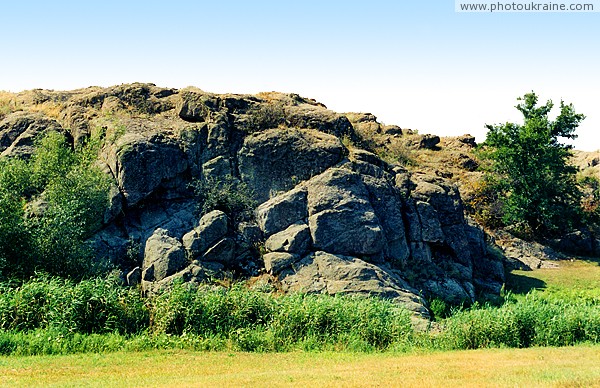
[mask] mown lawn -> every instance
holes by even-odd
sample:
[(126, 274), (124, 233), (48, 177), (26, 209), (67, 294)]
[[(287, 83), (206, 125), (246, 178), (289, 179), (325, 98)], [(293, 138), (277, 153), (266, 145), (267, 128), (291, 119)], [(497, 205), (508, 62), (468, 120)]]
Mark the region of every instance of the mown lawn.
[(385, 387), (394, 386), (412, 387), (435, 386), (528, 386), (600, 387), (600, 346), (579, 346), (559, 348), (497, 349), (404, 354), (382, 353), (334, 353), (330, 352), (312, 353), (242, 353), (174, 351), (124, 352), (101, 354), (86, 354), (62, 356), (0, 357), (0, 386), (99, 386), (103, 387), (164, 386), (377, 386)]

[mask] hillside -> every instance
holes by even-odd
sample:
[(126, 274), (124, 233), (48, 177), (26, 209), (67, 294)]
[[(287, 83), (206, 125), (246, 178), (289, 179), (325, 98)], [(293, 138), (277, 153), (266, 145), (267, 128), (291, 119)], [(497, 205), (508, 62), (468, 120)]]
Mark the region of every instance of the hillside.
[[(479, 176), (474, 137), (441, 138), (379, 123), (372, 114), (331, 112), (321, 103), (294, 94), (266, 93), (255, 95), (215, 94), (192, 88), (177, 90), (146, 84), (131, 84), (105, 88), (94, 87), (71, 91), (36, 90), (0, 96), (0, 151), (3, 158), (31, 158), (36, 141), (52, 130), (61, 134), (74, 150), (92, 142), (98, 143), (96, 163), (110, 180), (109, 203), (88, 241), (98, 263), (119, 268), (127, 285), (140, 285), (148, 295), (179, 281), (197, 283), (241, 278), (272, 284), (283, 292), (374, 295), (394, 300), (421, 316), (427, 317), (426, 299), (440, 298), (453, 304), (498, 295), (505, 281), (506, 268), (536, 268), (561, 256), (548, 247), (519, 239), (504, 231), (484, 229), (464, 213)], [(597, 255), (599, 244), (594, 233), (572, 235), (560, 243), (566, 248), (582, 248), (584, 254)], [(597, 174), (598, 156), (577, 152), (574, 162)], [(44, 217), (44, 193), (26, 200), (40, 209), (32, 217)]]

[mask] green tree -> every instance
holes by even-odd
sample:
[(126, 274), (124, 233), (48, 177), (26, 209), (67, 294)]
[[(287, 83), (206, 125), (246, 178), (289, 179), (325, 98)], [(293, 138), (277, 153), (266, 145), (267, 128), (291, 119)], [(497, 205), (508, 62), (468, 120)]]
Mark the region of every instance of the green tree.
[(568, 105), (561, 101), (559, 114), (553, 122), (547, 117), (554, 105), (551, 100), (542, 105), (538, 105), (538, 96), (532, 92), (519, 99), (520, 103), (516, 107), (524, 116), (524, 124), (507, 123), (502, 125), (486, 125), (489, 131), (483, 144), (481, 156), (488, 161), (486, 179), (493, 184), (497, 191), (504, 223), (516, 226), (537, 236), (547, 236), (570, 227), (579, 220), (579, 207), (581, 195), (575, 180), (577, 168), (569, 164), (572, 146), (561, 143), (563, 139), (576, 139), (575, 130), (586, 116), (576, 113), (572, 104)]
[(64, 135), (57, 132), (49, 132), (37, 142), (35, 151), (29, 160), (10, 158), (0, 158), (0, 276), (25, 279), (36, 271), (44, 271), (51, 274), (77, 278), (92, 274), (95, 269), (90, 250), (85, 242), (101, 225), (102, 218), (108, 203), (109, 178), (94, 164), (96, 151), (87, 146), (76, 151), (71, 148)]

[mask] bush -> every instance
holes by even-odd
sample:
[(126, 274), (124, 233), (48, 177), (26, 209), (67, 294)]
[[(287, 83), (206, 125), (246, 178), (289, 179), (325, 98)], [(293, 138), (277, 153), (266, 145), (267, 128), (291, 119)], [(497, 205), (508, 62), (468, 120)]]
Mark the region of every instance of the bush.
[(194, 181), (193, 186), (198, 202), (198, 207), (201, 214), (207, 213), (213, 210), (220, 210), (227, 214), (234, 222), (246, 220), (251, 217), (252, 211), (257, 204), (253, 198), (253, 194), (246, 184), (231, 176), (228, 175), (219, 179), (208, 178), (202, 181)]
[(365, 351), (431, 349), (470, 349), (496, 347), (565, 346), (583, 343), (600, 343), (600, 295), (597, 291), (549, 293), (532, 292), (523, 297), (507, 296), (505, 304), (499, 307), (475, 304), (467, 309), (454, 309), (448, 318), (439, 320), (441, 331), (418, 333), (413, 331), (409, 312), (391, 302), (375, 298), (301, 294), (277, 295), (249, 290), (237, 283), (232, 289), (200, 287), (180, 283), (152, 300), (143, 300), (139, 289), (122, 287), (115, 277), (87, 280), (77, 283), (64, 279), (41, 276), (18, 286), (0, 285), (0, 354), (61, 354), (73, 352), (160, 349), (222, 350), (228, 349), (245, 351), (336, 350)]
[(108, 202), (109, 178), (93, 165), (92, 151), (87, 148), (74, 152), (62, 134), (50, 131), (46, 136), (39, 140), (30, 160), (0, 159), (0, 276), (24, 279), (39, 271), (69, 277), (81, 278), (95, 273), (91, 251), (84, 243), (99, 227)]

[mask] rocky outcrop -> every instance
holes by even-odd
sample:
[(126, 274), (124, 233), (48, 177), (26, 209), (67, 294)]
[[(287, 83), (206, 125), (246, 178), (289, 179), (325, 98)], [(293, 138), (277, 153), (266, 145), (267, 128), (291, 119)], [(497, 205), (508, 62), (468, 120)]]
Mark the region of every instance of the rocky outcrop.
[[(13, 113), (0, 122), (0, 152), (26, 155), (29, 140), (45, 131), (71, 127), (70, 140), (79, 145), (92, 135), (104, 139), (98, 162), (112, 181), (110, 206), (104, 217), (104, 226), (90, 241), (99, 259), (121, 265), (128, 284), (140, 284), (148, 294), (169, 286), (174, 281), (199, 282), (228, 273), (242, 278), (267, 273), (287, 292), (293, 291), (371, 295), (393, 299), (421, 316), (427, 316), (425, 298), (439, 297), (451, 302), (472, 301), (480, 293), (498, 293), (504, 280), (504, 269), (497, 257), (488, 252), (489, 239), (479, 227), (465, 219), (460, 193), (454, 184), (435, 174), (411, 173), (391, 160), (386, 161), (359, 146), (369, 146), (369, 136), (393, 139), (411, 149), (437, 149), (441, 138), (379, 123), (371, 114), (336, 114), (317, 102), (294, 94), (266, 93), (255, 95), (212, 94), (193, 88), (174, 90), (141, 83), (110, 88), (91, 88), (70, 92), (35, 91), (35, 103), (56, 104), (64, 107), (57, 120), (33, 113)], [(467, 137), (456, 140), (466, 148), (473, 146), (474, 139)]]
[(318, 174), (342, 160), (344, 148), (340, 140), (334, 136), (313, 130), (301, 129), (284, 129), (276, 128), (253, 134), (245, 138), (244, 143), (238, 154), (240, 178), (254, 191), (256, 199), (260, 202), (267, 200), (273, 194), (291, 189), (298, 183)]
[(355, 257), (331, 254), (317, 250), (296, 263), (293, 270), (289, 270), (283, 276), (282, 284), (285, 291), (303, 292), (310, 293), (345, 294), (376, 296), (397, 301), (410, 310), (422, 316), (428, 316), (428, 311), (423, 305), (424, 301), (416, 295), (416, 291), (400, 278), (385, 268), (364, 261)]
[(48, 131), (53, 131), (60, 132), (66, 135), (67, 142), (72, 143), (72, 137), (62, 127), (56, 120), (50, 119), (39, 113), (16, 112), (4, 118), (0, 123), (0, 156), (7, 157), (14, 157), (27, 158), (33, 153), (35, 141), (41, 133)]
[(502, 250), (508, 267), (512, 269), (529, 270), (543, 268), (553, 268), (557, 267), (557, 262), (562, 256), (556, 252), (551, 248), (535, 242), (526, 241), (515, 236), (503, 230), (496, 230), (493, 234), (496, 243)]

